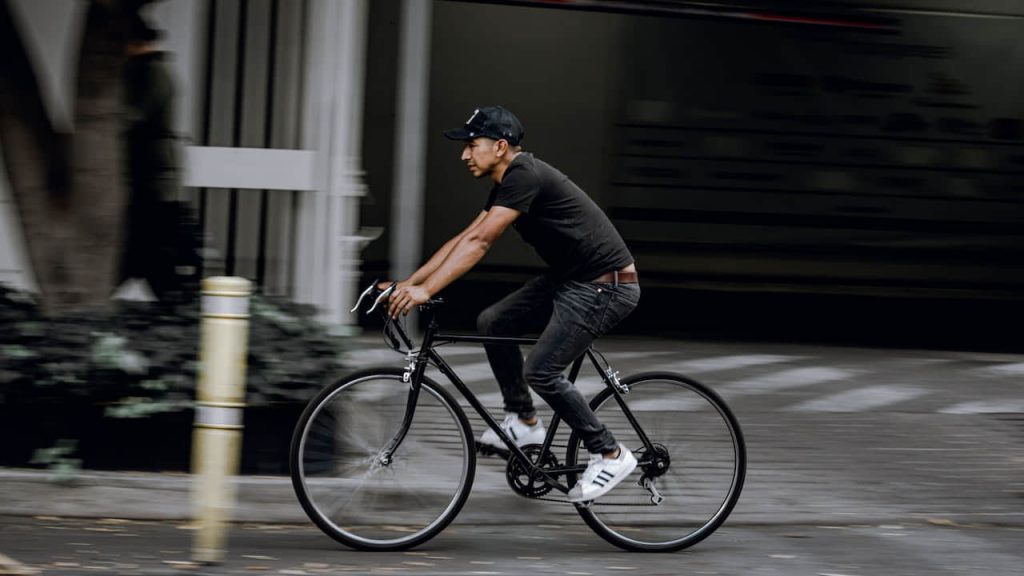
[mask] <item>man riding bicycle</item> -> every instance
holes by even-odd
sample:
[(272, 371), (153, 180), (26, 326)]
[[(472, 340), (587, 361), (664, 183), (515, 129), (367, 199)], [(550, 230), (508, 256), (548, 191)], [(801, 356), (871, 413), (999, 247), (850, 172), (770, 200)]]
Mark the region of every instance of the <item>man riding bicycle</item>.
[[(465, 142), (461, 157), (476, 178), (488, 177), (495, 182), (483, 210), (467, 228), (444, 244), (421, 268), (397, 285), (389, 300), (389, 314), (393, 317), (409, 312), (473, 268), (508, 226), (513, 226), (549, 267), (546, 272), (483, 311), (478, 318), (478, 331), (487, 336), (516, 336), (540, 330), (541, 336), (524, 361), (518, 346), (487, 344), (487, 355), (501, 389), (506, 415), (501, 427), (520, 446), (543, 442), (546, 430), (537, 415), (528, 389), (532, 387), (582, 439), (591, 456), (587, 469), (568, 495), (571, 502), (591, 501), (603, 495), (628, 476), (637, 465), (636, 457), (600, 422), (578, 390), (563, 374), (567, 366), (634, 309), (641, 295), (633, 258), (622, 238), (604, 212), (565, 175), (521, 148), (524, 130), (517, 117), (500, 106), (477, 108), (462, 127), (445, 131), (446, 138)], [(506, 449), (496, 433), (487, 429), (477, 443), (500, 451)]]

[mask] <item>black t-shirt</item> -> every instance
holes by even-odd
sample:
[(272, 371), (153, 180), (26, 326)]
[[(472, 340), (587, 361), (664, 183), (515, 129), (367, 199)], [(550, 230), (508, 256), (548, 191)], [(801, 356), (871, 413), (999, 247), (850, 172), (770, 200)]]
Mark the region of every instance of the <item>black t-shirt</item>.
[(507, 168), (502, 181), (493, 188), (485, 206), (485, 211), (494, 206), (508, 207), (522, 213), (513, 224), (525, 241), (531, 245), (548, 265), (555, 278), (587, 281), (607, 272), (621, 269), (633, 263), (633, 258), (621, 236), (606, 215), (588, 195), (557, 169), (527, 153), (520, 153)]

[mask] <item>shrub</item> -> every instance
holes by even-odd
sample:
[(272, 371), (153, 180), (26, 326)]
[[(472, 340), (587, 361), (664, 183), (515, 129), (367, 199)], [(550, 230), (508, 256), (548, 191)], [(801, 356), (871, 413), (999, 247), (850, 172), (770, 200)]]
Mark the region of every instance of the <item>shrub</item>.
[[(136, 418), (191, 410), (194, 404), (198, 365), (200, 311), (197, 298), (180, 298), (174, 302), (115, 301), (108, 309), (80, 311), (49, 317), (43, 315), (35, 295), (0, 285), (0, 404), (6, 411), (14, 411), (24, 407), (55, 406), (99, 406), (102, 418)], [(315, 318), (315, 309), (279, 298), (256, 294), (251, 297), (249, 347), (246, 386), (246, 404), (255, 408), (284, 404), (294, 405), (305, 402), (329, 376), (341, 370), (342, 338), (330, 334)], [(66, 437), (79, 438), (74, 430), (69, 430)]]

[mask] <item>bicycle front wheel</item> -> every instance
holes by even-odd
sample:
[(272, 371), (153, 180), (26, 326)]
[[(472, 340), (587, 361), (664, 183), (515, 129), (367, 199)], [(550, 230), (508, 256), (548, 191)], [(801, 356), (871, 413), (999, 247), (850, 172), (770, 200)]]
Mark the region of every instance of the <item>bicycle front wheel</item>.
[[(308, 405), (297, 424), (292, 441), (290, 459), (292, 481), (300, 503), (311, 520), (329, 536), (353, 548), (367, 550), (402, 550), (421, 544), (442, 531), (459, 512), (471, 490), (475, 468), (474, 443), (469, 422), (452, 396), (425, 376), (416, 399), (414, 416), (403, 438), (401, 432), (410, 397), (410, 384), (402, 382), (402, 369), (373, 369), (359, 372), (326, 387)], [(388, 450), (400, 436), (402, 441), (391, 454)]]
[[(596, 414), (622, 444), (634, 452), (639, 464), (630, 477), (588, 507), (577, 505), (578, 512), (590, 527), (605, 540), (624, 549), (640, 551), (674, 551), (690, 546), (704, 539), (722, 524), (739, 499), (745, 475), (746, 457), (743, 438), (738, 422), (720, 397), (704, 385), (680, 375), (668, 373), (645, 373), (621, 380), (631, 391), (621, 397), (654, 448), (646, 447), (610, 389), (603, 390), (590, 403)], [(590, 455), (574, 433), (570, 438), (566, 460), (568, 465), (586, 462)], [(646, 480), (653, 488), (642, 486)], [(577, 479), (569, 477), (570, 486)]]

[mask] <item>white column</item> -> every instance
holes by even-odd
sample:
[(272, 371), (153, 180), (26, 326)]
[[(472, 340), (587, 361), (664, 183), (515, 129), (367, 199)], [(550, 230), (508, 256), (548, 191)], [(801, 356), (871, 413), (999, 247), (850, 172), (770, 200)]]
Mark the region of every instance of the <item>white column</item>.
[(423, 259), (422, 246), (425, 169), (429, 83), (431, 20), (432, 2), (420, 0), (402, 0), (399, 75), (396, 107), (394, 183), (392, 198), (390, 252), (392, 278), (396, 280), (404, 279), (414, 272)]
[(0, 150), (0, 283), (5, 284), (17, 289), (31, 291), (36, 291), (36, 286), (33, 271), (29, 263), (24, 240), (24, 235), (17, 209), (10, 188), (2, 153)]
[(348, 312), (357, 292), (360, 241), (357, 236), (360, 197), (365, 194), (362, 165), (361, 148), (367, 19), (368, 10), (365, 0), (347, 0), (335, 5), (338, 14), (340, 33), (335, 90), (334, 129), (329, 190), (332, 216), (328, 233), (329, 275), (327, 286), (328, 292), (325, 304), (327, 319), (334, 324), (352, 324), (352, 319)]
[(354, 322), (346, 311), (355, 294), (358, 275), (358, 252), (361, 242), (357, 235), (359, 199), (364, 193), (361, 165), (361, 136), (367, 8), (365, 0), (313, 0), (310, 5), (308, 28), (310, 36), (304, 119), (304, 146), (317, 152), (317, 190), (304, 196), (300, 217), (300, 237), (297, 249), (296, 299), (320, 306), (322, 320), (332, 325), (346, 325)]
[(303, 26), (307, 36), (302, 108), (302, 148), (314, 151), (316, 155), (313, 191), (300, 195), (296, 226), (294, 297), (297, 302), (317, 304), (315, 288), (321, 280), (322, 245), (318, 240), (322, 235), (326, 181), (326, 143), (322, 139), (321, 113), (328, 107), (331, 98), (326, 89), (333, 84), (333, 78), (327, 77), (330, 70), (324, 64), (328, 50), (323, 44), (330, 38), (329, 31), (325, 31), (325, 19), (324, 14), (329, 7), (322, 1), (309, 1), (307, 19)]

